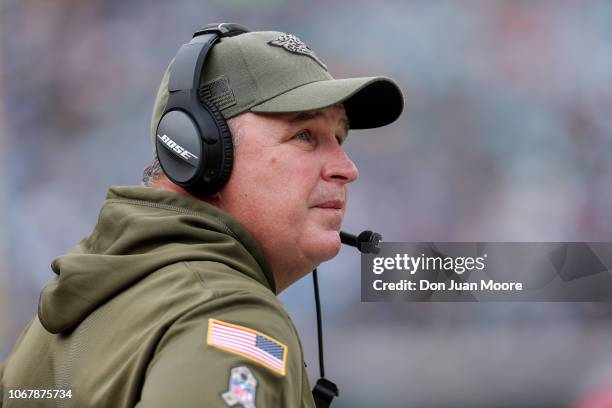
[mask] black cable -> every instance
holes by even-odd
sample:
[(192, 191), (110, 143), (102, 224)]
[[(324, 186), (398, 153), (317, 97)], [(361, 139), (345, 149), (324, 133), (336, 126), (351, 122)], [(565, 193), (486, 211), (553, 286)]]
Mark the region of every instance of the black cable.
[(325, 376), (324, 369), (323, 346), (322, 323), (319, 292), (318, 282), (317, 269), (315, 268), (312, 273), (314, 286), (315, 302), (317, 321), (318, 346), (320, 375), (323, 379)]
[(325, 378), (323, 350), (322, 323), (318, 285), (317, 269), (313, 269), (313, 279), (315, 294), (315, 298), (317, 321), (318, 342), (319, 356), (319, 365), (321, 378), (317, 382), (312, 391), (316, 408), (329, 408), (333, 399), (339, 395), (339, 393), (337, 385), (331, 381)]
[[(323, 345), (322, 322), (319, 291), (317, 269), (315, 268), (312, 273), (315, 298), (315, 302), (317, 321), (317, 326), (320, 378), (317, 382), (312, 392), (316, 408), (329, 408), (333, 399), (339, 395), (338, 388), (336, 384), (325, 378)], [(362, 253), (378, 253), (381, 248), (382, 235), (371, 231), (364, 231), (357, 236), (341, 231), (340, 238), (342, 243), (348, 245), (355, 247)]]

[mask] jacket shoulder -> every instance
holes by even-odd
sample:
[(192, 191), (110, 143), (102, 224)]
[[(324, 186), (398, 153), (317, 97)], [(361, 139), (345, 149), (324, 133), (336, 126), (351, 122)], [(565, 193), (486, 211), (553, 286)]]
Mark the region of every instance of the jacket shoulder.
[(181, 316), (166, 332), (156, 348), (155, 355), (148, 367), (142, 393), (143, 406), (197, 406), (198, 401), (207, 401), (207, 407), (227, 406), (237, 402), (247, 402), (233, 393), (238, 388), (252, 390), (242, 394), (244, 398), (253, 398), (256, 406), (276, 407), (285, 406), (299, 406), (302, 398), (304, 377), (303, 355), (297, 332), (280, 302), (274, 295), (257, 290), (246, 290), (242, 287), (232, 290), (221, 290), (221, 286), (216, 286), (215, 296)]

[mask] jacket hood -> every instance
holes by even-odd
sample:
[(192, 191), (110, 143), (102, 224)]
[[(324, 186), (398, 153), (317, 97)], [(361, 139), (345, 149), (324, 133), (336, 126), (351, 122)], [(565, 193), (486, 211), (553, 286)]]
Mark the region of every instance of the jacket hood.
[(51, 266), (56, 275), (41, 292), (38, 309), (38, 316), (45, 329), (52, 333), (59, 333), (73, 329), (93, 311), (102, 304), (149, 274), (170, 264), (185, 261), (211, 261), (222, 262), (258, 281), (275, 293), (274, 280), (262, 252), (256, 242), (241, 224), (221, 210), (198, 199), (172, 192), (145, 187), (112, 187), (109, 191), (100, 213), (97, 225), (92, 232), (67, 254), (54, 259)]

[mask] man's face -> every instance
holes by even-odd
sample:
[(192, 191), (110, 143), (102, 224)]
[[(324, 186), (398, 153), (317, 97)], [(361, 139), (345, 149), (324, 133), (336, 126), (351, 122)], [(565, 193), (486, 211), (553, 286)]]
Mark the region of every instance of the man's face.
[(336, 255), (340, 247), (339, 231), (345, 213), (347, 197), (347, 184), (358, 178), (358, 169), (340, 146), (347, 136), (348, 124), (343, 105), (338, 105), (317, 111), (285, 114), (264, 114), (244, 113), (230, 121), (237, 138), (234, 165), (230, 179), (219, 195), (219, 205), (242, 223), (260, 244), (274, 274), (278, 293), (321, 263)]

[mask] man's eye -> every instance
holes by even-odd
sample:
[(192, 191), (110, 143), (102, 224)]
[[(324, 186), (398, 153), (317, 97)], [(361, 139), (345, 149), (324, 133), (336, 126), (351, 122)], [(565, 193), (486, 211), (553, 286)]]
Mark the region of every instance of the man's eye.
[(310, 132), (310, 131), (307, 130), (303, 130), (298, 133), (297, 133), (295, 137), (297, 140), (310, 143), (312, 141), (313, 137)]

